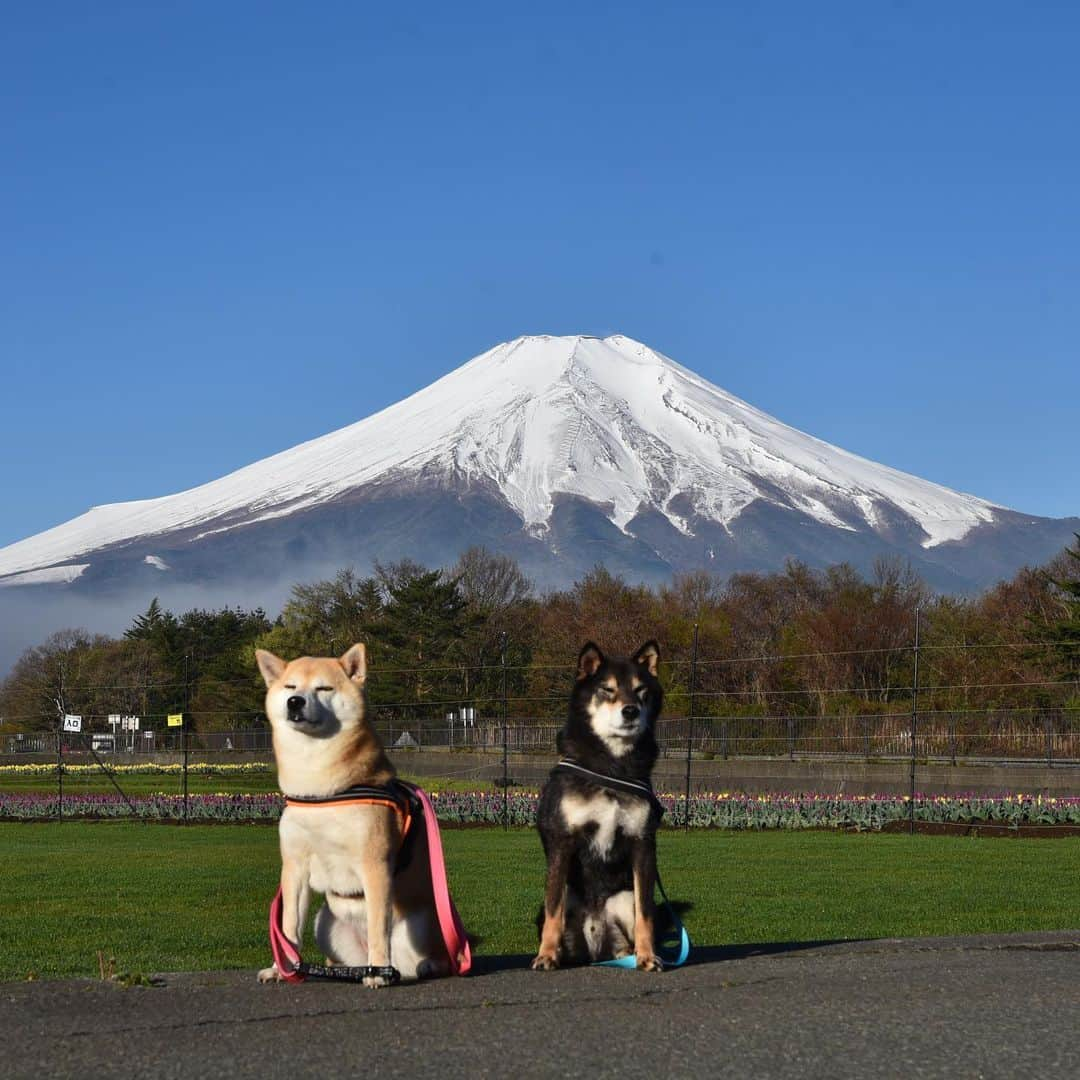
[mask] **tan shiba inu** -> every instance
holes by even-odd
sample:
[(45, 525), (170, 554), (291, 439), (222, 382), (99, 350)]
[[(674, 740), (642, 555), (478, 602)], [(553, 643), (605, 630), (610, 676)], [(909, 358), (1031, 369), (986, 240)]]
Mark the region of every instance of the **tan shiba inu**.
[[(362, 785), (395, 792), (395, 771), (365, 713), (366, 650), (363, 644), (355, 644), (340, 659), (304, 657), (288, 662), (260, 649), (255, 654), (267, 686), (266, 713), (271, 722), (279, 785), (288, 802), (280, 820), (282, 930), (299, 951), (312, 890), (326, 898), (315, 919), (315, 940), (330, 964), (396, 970), (404, 980), (449, 974), (450, 964), (435, 912), (423, 815), (404, 812), (392, 799), (350, 798), (350, 790)], [(393, 979), (388, 970), (369, 973), (362, 981), (368, 987), (388, 986)], [(260, 982), (282, 978), (275, 964), (258, 972)]]

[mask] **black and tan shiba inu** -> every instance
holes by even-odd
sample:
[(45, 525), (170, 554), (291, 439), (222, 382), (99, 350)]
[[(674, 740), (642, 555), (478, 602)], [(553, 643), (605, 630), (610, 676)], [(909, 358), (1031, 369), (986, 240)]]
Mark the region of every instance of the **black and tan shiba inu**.
[(629, 659), (607, 659), (591, 641), (581, 650), (568, 719), (557, 740), (562, 760), (544, 786), (538, 811), (538, 825), (547, 862), (547, 881), (540, 923), (540, 947), (531, 967), (535, 970), (551, 970), (559, 966), (634, 955), (640, 970), (659, 971), (663, 966), (656, 952), (654, 887), (656, 879), (656, 832), (662, 812), (651, 788), (651, 772), (659, 753), (653, 729), (662, 707), (663, 692), (657, 677), (659, 647), (650, 640)]

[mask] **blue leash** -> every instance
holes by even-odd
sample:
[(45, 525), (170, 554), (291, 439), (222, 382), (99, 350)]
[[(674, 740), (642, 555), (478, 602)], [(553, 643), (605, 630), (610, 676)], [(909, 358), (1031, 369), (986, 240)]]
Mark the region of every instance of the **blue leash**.
[[(665, 967), (678, 967), (683, 965), (688, 958), (691, 950), (691, 943), (688, 933), (669, 900), (658, 875), (657, 884), (663, 900), (663, 904), (672, 920), (673, 928), (667, 939), (659, 944), (658, 951)], [(592, 966), (605, 966), (634, 969), (637, 965), (636, 957), (632, 954), (611, 960), (593, 962)]]

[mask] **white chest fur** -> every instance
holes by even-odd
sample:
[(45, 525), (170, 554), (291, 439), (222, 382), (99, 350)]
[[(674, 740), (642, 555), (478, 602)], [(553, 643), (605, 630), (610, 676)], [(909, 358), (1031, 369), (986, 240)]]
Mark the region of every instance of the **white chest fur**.
[(364, 853), (386, 846), (386, 827), (376, 819), (383, 811), (374, 808), (347, 806), (315, 806), (311, 807), (287, 807), (278, 826), (282, 852), (307, 868), (309, 884), (317, 893), (362, 894), (364, 886), (360, 871)]
[(636, 799), (622, 803), (612, 792), (602, 791), (588, 797), (572, 794), (565, 795), (561, 804), (561, 811), (568, 828), (574, 831), (596, 825), (590, 844), (598, 856), (605, 857), (611, 849), (618, 830), (631, 837), (642, 836), (649, 818), (650, 806), (646, 801)]

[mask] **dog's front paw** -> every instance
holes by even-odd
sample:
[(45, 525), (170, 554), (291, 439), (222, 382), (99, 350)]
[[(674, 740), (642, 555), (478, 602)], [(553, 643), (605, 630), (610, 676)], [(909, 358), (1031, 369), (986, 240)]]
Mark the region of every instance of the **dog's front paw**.
[(387, 987), (391, 986), (393, 981), (389, 976), (381, 974), (372, 974), (363, 977), (362, 982), (365, 987), (374, 989)]
[(264, 983), (284, 981), (275, 963), (269, 967), (260, 970), (257, 977), (259, 983)]
[(559, 966), (557, 957), (554, 953), (540, 952), (534, 959), (531, 965), (531, 969), (535, 971), (547, 971), (556, 970)]
[(663, 963), (659, 957), (654, 954), (638, 954), (636, 958), (638, 970), (650, 972), (661, 972), (663, 969)]

